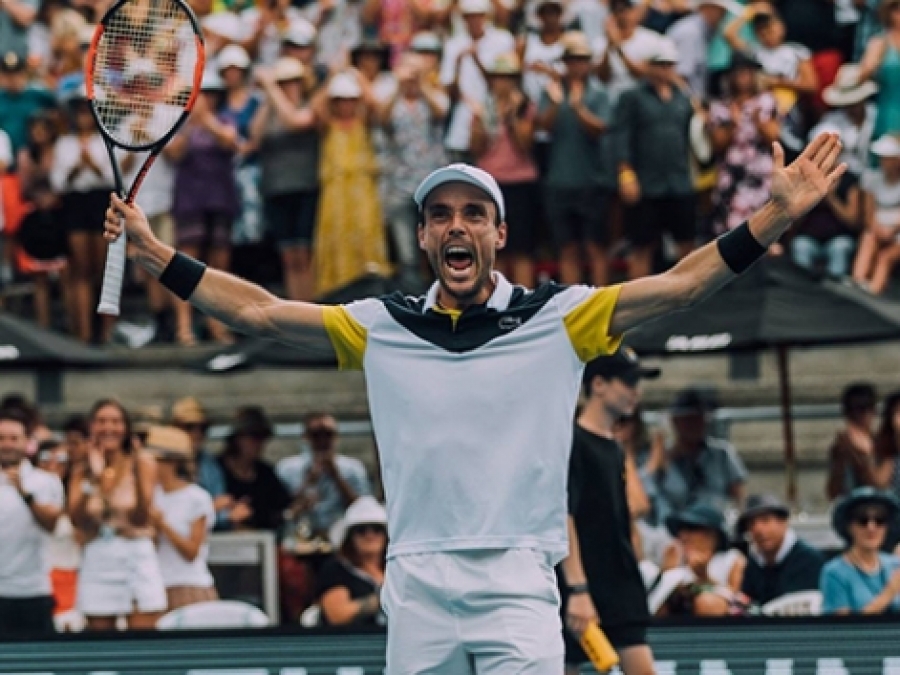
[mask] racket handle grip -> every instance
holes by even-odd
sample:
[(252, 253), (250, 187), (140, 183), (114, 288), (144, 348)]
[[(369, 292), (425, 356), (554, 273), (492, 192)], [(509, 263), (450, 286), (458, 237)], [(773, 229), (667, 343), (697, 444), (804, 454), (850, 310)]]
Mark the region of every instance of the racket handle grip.
[(608, 672), (615, 666), (619, 664), (619, 657), (615, 650), (602, 630), (597, 623), (590, 623), (579, 640), (582, 648), (595, 668), (600, 672)]
[(124, 231), (116, 241), (109, 244), (107, 254), (99, 304), (97, 311), (101, 314), (117, 317), (120, 313), (120, 303), (126, 263), (126, 237)]

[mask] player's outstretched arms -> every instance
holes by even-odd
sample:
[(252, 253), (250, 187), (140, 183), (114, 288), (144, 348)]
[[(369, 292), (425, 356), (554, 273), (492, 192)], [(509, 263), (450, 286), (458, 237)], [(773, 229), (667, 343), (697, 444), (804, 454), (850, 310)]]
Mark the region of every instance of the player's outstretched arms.
[(700, 302), (750, 266), (765, 254), (769, 246), (778, 240), (793, 222), (807, 213), (833, 189), (846, 169), (846, 165), (837, 162), (842, 145), (837, 134), (821, 134), (808, 145), (800, 157), (786, 167), (782, 147), (777, 143), (773, 144), (774, 164), (770, 201), (745, 224), (688, 255), (670, 270), (665, 273), (631, 281), (623, 285), (612, 317), (610, 329), (613, 334), (620, 334), (646, 321)]
[(125, 204), (116, 194), (111, 195), (111, 204), (106, 213), (104, 238), (114, 242), (124, 231), (119, 219), (124, 219), (124, 228), (128, 238), (130, 256), (171, 291), (204, 312), (240, 332), (290, 342), (309, 335), (309, 329), (323, 329), (323, 307), (310, 303), (288, 301), (278, 298), (259, 286), (219, 270), (209, 269), (159, 241), (153, 234), (145, 216), (138, 206)]

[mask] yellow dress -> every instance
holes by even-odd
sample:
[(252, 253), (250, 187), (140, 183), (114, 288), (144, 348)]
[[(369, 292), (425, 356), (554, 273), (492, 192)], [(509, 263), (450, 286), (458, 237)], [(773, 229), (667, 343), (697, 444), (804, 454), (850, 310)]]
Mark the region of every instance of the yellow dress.
[(377, 188), (378, 166), (367, 127), (361, 119), (347, 123), (331, 122), (326, 130), (320, 158), (321, 192), (314, 246), (317, 294), (328, 293), (368, 273), (389, 274), (389, 269), (383, 216)]

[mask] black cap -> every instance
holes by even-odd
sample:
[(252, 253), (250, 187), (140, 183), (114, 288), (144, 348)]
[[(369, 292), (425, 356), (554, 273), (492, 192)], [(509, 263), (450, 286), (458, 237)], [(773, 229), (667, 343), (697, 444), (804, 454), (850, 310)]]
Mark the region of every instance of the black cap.
[(610, 11), (614, 12), (621, 9), (626, 9), (630, 8), (634, 6), (633, 0), (610, 0), (609, 7)]
[(718, 549), (723, 550), (727, 547), (728, 537), (725, 527), (725, 521), (723, 513), (711, 505), (701, 503), (691, 505), (669, 516), (666, 520), (666, 526), (672, 536), (676, 537), (682, 529), (706, 529), (714, 531), (718, 536)]
[(266, 439), (270, 438), (273, 434), (273, 429), (270, 421), (261, 407), (252, 405), (242, 407), (237, 410), (235, 414), (230, 435), (232, 437), (243, 435)]
[(678, 392), (669, 411), (670, 415), (675, 416), (701, 414), (705, 414), (714, 411), (718, 406), (714, 391), (710, 389), (705, 389), (698, 387), (689, 387)]
[(752, 56), (736, 50), (732, 55), (731, 63), (728, 68), (729, 71), (734, 71), (740, 69), (745, 69), (760, 70), (762, 67), (758, 60), (757, 60)]
[(8, 73), (21, 72), (27, 69), (27, 64), (25, 60), (21, 55), (14, 51), (10, 51), (3, 54), (2, 59), (0, 62), (0, 70)]
[(592, 381), (594, 377), (601, 377), (606, 380), (619, 379), (629, 384), (636, 385), (640, 379), (653, 379), (658, 378), (661, 372), (660, 368), (654, 368), (642, 367), (636, 353), (629, 347), (623, 346), (611, 355), (598, 357), (587, 364), (584, 371), (583, 383), (587, 384)]
[(790, 510), (786, 504), (778, 497), (772, 494), (762, 494), (760, 495), (751, 495), (748, 499), (746, 508), (740, 515), (736, 524), (737, 533), (741, 535), (748, 529), (752, 520), (758, 516), (766, 514), (773, 515), (787, 520), (790, 516)]

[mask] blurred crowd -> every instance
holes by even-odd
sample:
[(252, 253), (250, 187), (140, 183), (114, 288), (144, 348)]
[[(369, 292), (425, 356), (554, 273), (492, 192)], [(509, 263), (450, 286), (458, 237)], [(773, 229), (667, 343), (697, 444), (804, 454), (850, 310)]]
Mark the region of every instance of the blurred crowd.
[[(791, 256), (799, 264), (881, 293), (890, 283), (900, 249), (900, 0), (780, 0), (742, 4), (736, 0), (206, 0), (190, 0), (206, 38), (208, 66), (194, 113), (151, 170), (138, 198), (159, 237), (219, 268), (237, 270), (295, 300), (319, 297), (369, 273), (390, 277), (402, 288), (418, 293), (430, 277), (417, 245), (413, 189), (428, 172), (449, 161), (472, 162), (495, 175), (507, 199), (510, 237), (499, 268), (514, 281), (529, 286), (544, 279), (601, 284), (660, 271), (701, 243), (740, 224), (767, 199), (774, 141), (780, 141), (789, 161), (809, 138), (825, 130), (840, 132), (849, 169), (839, 187), (772, 252)], [(106, 0), (3, 0), (0, 13), (0, 194), (5, 249), (0, 279), (31, 278), (36, 318), (42, 325), (59, 324), (83, 341), (108, 342), (114, 325), (92, 315), (105, 252), (100, 228), (114, 177), (84, 94), (83, 59)], [(189, 308), (146, 279), (134, 278), (143, 285), (159, 339), (188, 346), (205, 337), (227, 343), (234, 339), (220, 323), (197, 324)], [(129, 184), (141, 157), (122, 156)], [(53, 306), (65, 307), (65, 322), (51, 315)], [(149, 76), (135, 65), (126, 77)]]
[[(21, 396), (9, 395), (0, 404), (0, 627), (0, 633), (117, 628), (153, 628), (164, 613), (218, 598), (215, 579), (208, 565), (211, 532), (267, 531), (278, 543), (278, 584), (282, 622), (305, 625), (384, 625), (379, 595), (383, 583), (388, 532), (379, 481), (360, 460), (342, 453), (339, 421), (326, 411), (306, 414), (299, 448), (272, 464), (269, 446), (276, 430), (263, 409), (253, 406), (236, 409), (221, 442), (210, 439), (211, 421), (201, 402), (190, 397), (176, 401), (169, 410), (153, 407), (130, 412), (113, 399), (97, 401), (87, 414), (74, 416), (53, 431), (44, 424), (37, 409)], [(772, 612), (785, 599), (801, 594), (806, 604), (794, 613), (900, 612), (900, 392), (889, 394), (880, 405), (874, 387), (860, 382), (847, 387), (842, 399), (844, 421), (829, 451), (828, 495), (834, 532), (842, 543), (816, 548), (794, 531), (791, 506), (772, 494), (747, 494), (748, 472), (736, 447), (717, 435), (715, 393), (700, 386), (678, 392), (663, 416), (648, 416), (639, 407), (616, 422), (615, 438), (622, 448), (631, 537), (652, 616), (743, 616)], [(585, 379), (585, 397), (579, 424), (602, 397), (625, 385), (640, 394), (630, 374), (589, 372)]]

